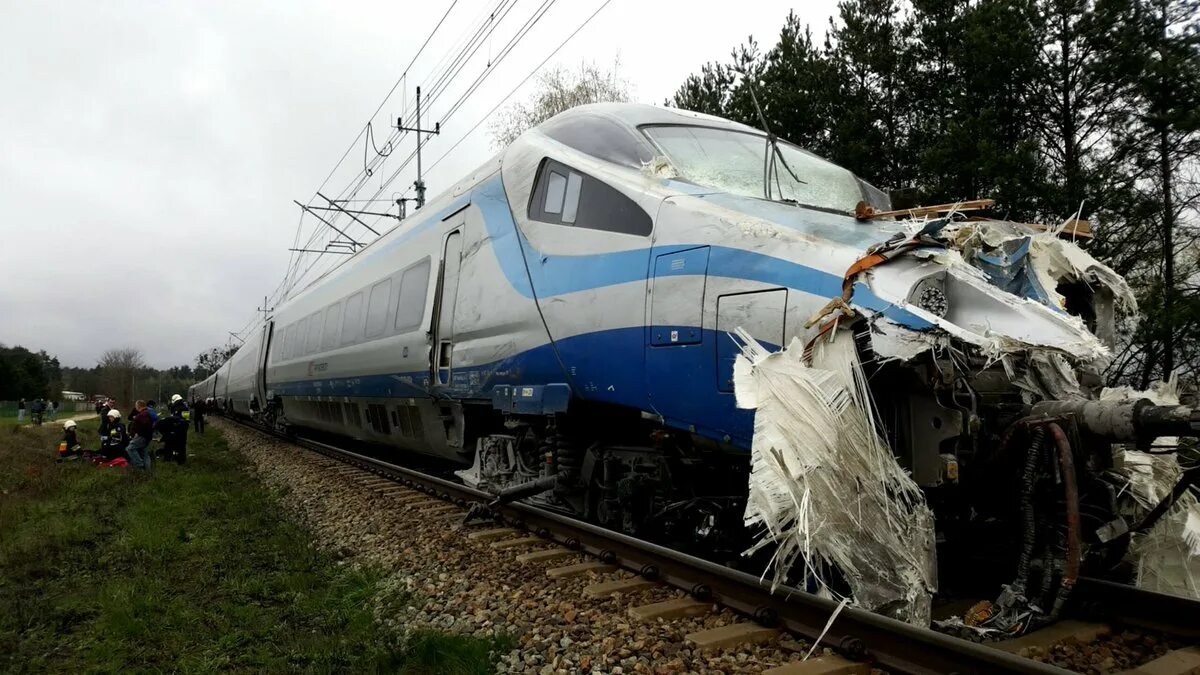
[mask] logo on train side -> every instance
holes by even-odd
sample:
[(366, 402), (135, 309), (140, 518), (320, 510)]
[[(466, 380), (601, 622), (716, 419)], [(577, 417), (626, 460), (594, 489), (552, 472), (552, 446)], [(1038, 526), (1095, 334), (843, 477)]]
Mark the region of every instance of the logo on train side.
[(316, 363), (316, 362), (311, 361), (308, 363), (308, 367), (307, 371), (309, 376), (313, 375), (317, 372), (323, 372), (327, 370), (328, 364), (327, 362)]

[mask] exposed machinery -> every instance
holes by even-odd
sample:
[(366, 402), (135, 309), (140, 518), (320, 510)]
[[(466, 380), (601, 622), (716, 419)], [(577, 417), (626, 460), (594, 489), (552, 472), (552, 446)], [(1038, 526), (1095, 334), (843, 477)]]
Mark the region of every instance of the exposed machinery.
[(1125, 282), (1073, 244), (1035, 226), (968, 218), (952, 207), (920, 215), (892, 213), (886, 194), (831, 163), (750, 127), (696, 113), (635, 104), (600, 104), (572, 109), (527, 132), (496, 157), (275, 310), (225, 366), (190, 392), (192, 398), (214, 398), (231, 413), (439, 458), (464, 467), (461, 478), (507, 499), (526, 498), (624, 532), (666, 540), (721, 560), (736, 560), (748, 539), (743, 526), (754, 412), (736, 407), (732, 369), (740, 347), (730, 334), (739, 327), (771, 349), (853, 329), (887, 444), (925, 494), (936, 518), (943, 577), (987, 557), (1017, 595), (1050, 594), (1083, 564), (1109, 564), (1120, 558), (1128, 530), (1111, 477), (1113, 442), (1145, 443), (1159, 435), (1194, 435), (1198, 422), (1189, 409), (1097, 400), (1097, 374), (1120, 314), (1134, 308)]

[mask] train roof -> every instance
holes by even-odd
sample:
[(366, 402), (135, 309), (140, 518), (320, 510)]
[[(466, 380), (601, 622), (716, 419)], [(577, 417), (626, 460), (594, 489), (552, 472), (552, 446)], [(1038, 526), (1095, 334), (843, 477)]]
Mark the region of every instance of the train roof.
[(542, 123), (540, 127), (572, 118), (604, 117), (632, 128), (636, 128), (645, 125), (680, 124), (694, 124), (757, 133), (763, 132), (752, 127), (708, 114), (674, 108), (637, 103), (596, 103), (578, 106), (565, 111)]
[[(759, 134), (764, 133), (746, 125), (703, 113), (638, 103), (597, 103), (578, 106), (561, 113), (530, 129), (526, 133), (540, 133), (597, 158), (635, 168), (653, 159), (655, 151), (645, 136), (638, 131), (639, 127), (650, 125), (693, 124)], [(426, 206), (385, 231), (373, 241), (288, 296), (276, 310), (295, 301), (373, 251), (391, 236), (418, 227), (484, 178), (499, 169), (513, 146), (509, 146), (469, 172), (445, 190), (432, 197)]]

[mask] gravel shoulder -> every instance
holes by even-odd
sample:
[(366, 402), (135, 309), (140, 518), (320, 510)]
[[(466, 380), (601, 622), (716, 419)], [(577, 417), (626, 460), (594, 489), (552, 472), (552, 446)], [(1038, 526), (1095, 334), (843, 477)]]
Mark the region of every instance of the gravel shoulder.
[[(401, 632), (422, 626), (476, 637), (510, 636), (518, 647), (498, 656), (497, 672), (550, 673), (753, 673), (798, 660), (807, 646), (785, 639), (768, 644), (715, 651), (692, 650), (683, 638), (687, 633), (733, 623), (738, 618), (726, 609), (700, 617), (650, 623), (635, 621), (627, 614), (630, 607), (683, 596), (683, 592), (661, 587), (629, 595), (598, 599), (584, 597), (582, 588), (597, 581), (632, 575), (624, 572), (551, 580), (544, 570), (585, 560), (580, 555), (545, 563), (516, 563), (515, 556), (532, 549), (500, 550), (467, 539), (452, 520), (404, 507), (397, 499), (368, 490), (351, 477), (327, 467), (327, 459), (247, 429), (217, 420), (230, 444), (247, 458), (252, 471), (266, 484), (278, 490), (282, 507), (313, 534), (317, 546), (336, 553), (345, 565), (366, 565), (390, 571), (382, 583), (388, 597), (376, 598), (378, 620)], [(398, 610), (394, 598), (406, 598)]]

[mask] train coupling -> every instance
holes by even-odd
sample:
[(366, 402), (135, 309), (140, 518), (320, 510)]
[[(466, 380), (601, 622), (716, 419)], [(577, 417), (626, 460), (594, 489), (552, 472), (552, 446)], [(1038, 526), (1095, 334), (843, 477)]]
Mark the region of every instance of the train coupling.
[(1045, 401), (1032, 405), (1031, 414), (1034, 418), (1069, 417), (1081, 432), (1113, 442), (1135, 443), (1146, 447), (1156, 438), (1166, 436), (1200, 436), (1200, 410), (1180, 405), (1157, 405), (1146, 399), (1134, 400), (1073, 400)]
[(463, 525), (477, 525), (496, 521), (500, 515), (500, 509), (503, 505), (538, 494), (552, 490), (558, 483), (558, 476), (551, 474), (523, 483), (492, 492), (495, 498), (488, 502), (476, 502), (469, 510), (463, 521)]

